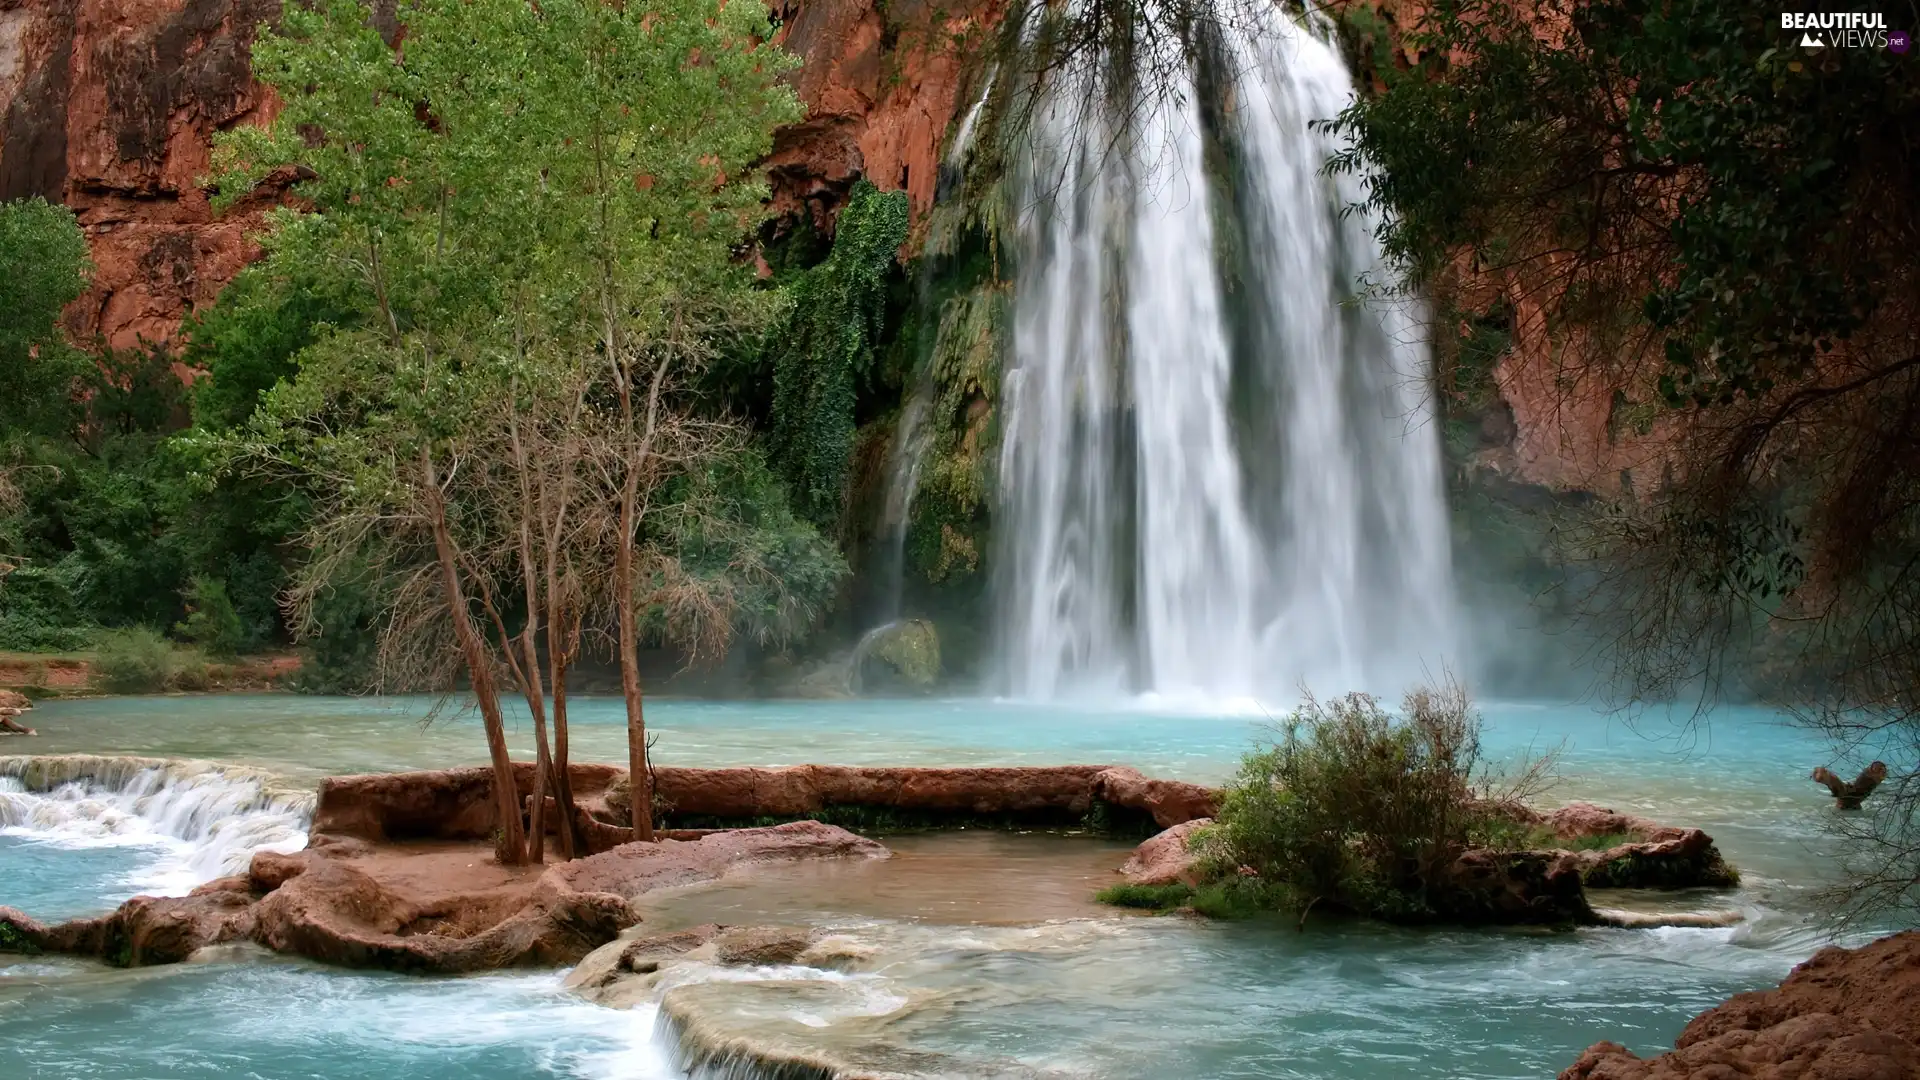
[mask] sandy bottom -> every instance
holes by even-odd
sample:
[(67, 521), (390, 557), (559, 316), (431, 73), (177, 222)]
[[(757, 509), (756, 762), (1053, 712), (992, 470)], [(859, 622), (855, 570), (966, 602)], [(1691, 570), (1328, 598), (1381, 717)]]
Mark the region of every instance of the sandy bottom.
[(1116, 909), (1096, 903), (1094, 893), (1118, 881), (1116, 871), (1133, 846), (1103, 839), (1042, 833), (1014, 834), (985, 831), (952, 832), (875, 837), (894, 853), (886, 860), (819, 860), (790, 865), (742, 867), (715, 884), (649, 894), (640, 901), (649, 927), (661, 931), (713, 921), (731, 925), (822, 923), (853, 917), (896, 919), (960, 925), (1007, 925), (1116, 915)]

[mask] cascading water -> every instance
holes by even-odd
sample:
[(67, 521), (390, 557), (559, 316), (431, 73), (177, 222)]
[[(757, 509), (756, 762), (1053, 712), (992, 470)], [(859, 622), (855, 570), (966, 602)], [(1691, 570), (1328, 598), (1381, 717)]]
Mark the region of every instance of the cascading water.
[(202, 761), (66, 755), (0, 757), (0, 835), (69, 847), (137, 847), (154, 849), (155, 857), (136, 869), (127, 882), (145, 892), (162, 895), (181, 894), (216, 877), (245, 872), (252, 855), (260, 850), (293, 851), (305, 847), (314, 801), (313, 793), (280, 788), (271, 773)]
[(1124, 65), (1090, 54), (1048, 74), (1028, 131), (1013, 357), (1004, 393), (997, 595), (1005, 689), (1024, 697), (1112, 691), (1210, 699), (1288, 696), (1300, 688), (1397, 690), (1454, 659), (1451, 574), (1437, 432), (1422, 378), (1426, 358), (1409, 311), (1358, 301), (1359, 282), (1384, 270), (1366, 217), (1341, 211), (1362, 196), (1356, 181), (1323, 173), (1336, 141), (1308, 123), (1338, 113), (1353, 85), (1324, 28), (1306, 29), (1269, 2), (1225, 0), (1215, 18), (1181, 33), (1166, 19)]

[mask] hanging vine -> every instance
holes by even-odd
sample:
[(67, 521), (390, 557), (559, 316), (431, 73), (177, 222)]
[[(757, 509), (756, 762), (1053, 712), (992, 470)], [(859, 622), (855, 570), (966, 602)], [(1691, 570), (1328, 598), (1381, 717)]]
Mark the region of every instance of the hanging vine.
[(793, 314), (768, 349), (774, 358), (773, 445), (782, 471), (791, 485), (799, 512), (824, 529), (831, 529), (841, 516), (856, 427), (855, 408), (860, 381), (870, 375), (885, 327), (889, 279), (909, 230), (909, 202), (904, 192), (883, 193), (865, 180), (857, 183), (839, 217), (833, 248), (827, 260), (801, 274), (792, 286)]

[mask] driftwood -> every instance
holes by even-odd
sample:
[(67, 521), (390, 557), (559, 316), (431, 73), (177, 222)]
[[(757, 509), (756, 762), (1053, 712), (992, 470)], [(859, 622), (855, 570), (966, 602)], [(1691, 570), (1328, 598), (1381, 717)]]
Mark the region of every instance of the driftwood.
[(1874, 761), (1851, 782), (1845, 781), (1825, 767), (1818, 767), (1811, 773), (1811, 779), (1827, 787), (1832, 794), (1839, 810), (1856, 810), (1860, 808), (1865, 798), (1873, 792), (1887, 776), (1887, 767), (1882, 761)]

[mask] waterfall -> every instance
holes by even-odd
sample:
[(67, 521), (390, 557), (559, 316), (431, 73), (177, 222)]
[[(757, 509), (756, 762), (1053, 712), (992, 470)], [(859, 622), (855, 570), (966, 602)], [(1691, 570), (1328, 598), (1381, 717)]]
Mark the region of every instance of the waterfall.
[(283, 786), (273, 774), (241, 766), (154, 758), (61, 755), (0, 757), (0, 833), (63, 846), (157, 848), (161, 854), (136, 877), (144, 892), (176, 896), (216, 877), (245, 872), (256, 850), (292, 851), (304, 848), (314, 803), (314, 793)]
[(1356, 180), (1323, 172), (1336, 141), (1308, 124), (1339, 112), (1353, 85), (1323, 26), (1310, 30), (1262, 0), (1222, 0), (1221, 15), (1188, 31), (1141, 35), (1127, 70), (1091, 54), (1050, 73), (1030, 125), (1024, 170), (1013, 354), (1004, 384), (996, 592), (1004, 689), (1023, 696), (1137, 692), (1190, 699), (1288, 698), (1304, 683), (1324, 693), (1368, 688), (1392, 693), (1453, 660), (1452, 586), (1440, 453), (1414, 312), (1360, 299), (1360, 280), (1387, 276), (1367, 218), (1341, 211), (1363, 195)]

